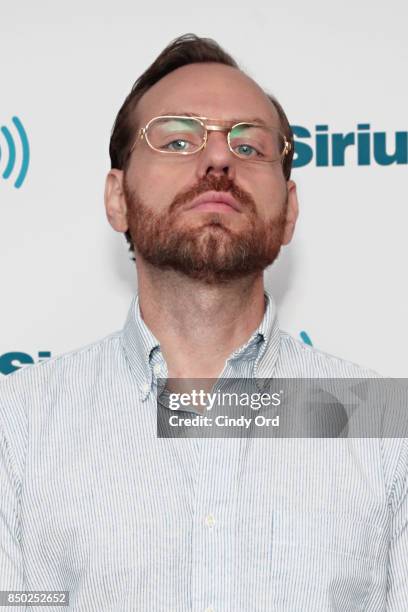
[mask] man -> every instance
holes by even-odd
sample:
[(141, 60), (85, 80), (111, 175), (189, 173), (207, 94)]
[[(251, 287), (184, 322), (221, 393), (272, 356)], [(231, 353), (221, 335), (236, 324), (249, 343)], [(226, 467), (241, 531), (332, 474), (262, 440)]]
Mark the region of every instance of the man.
[(233, 60), (214, 42), (187, 34), (170, 44), (136, 83), (116, 118), (110, 146), (112, 168), (106, 179), (105, 201), (108, 219), (115, 230), (125, 233), (135, 256), (139, 288), (123, 330), (91, 346), (26, 369), (3, 380), (0, 405), (1, 453), (0, 482), (0, 591), (68, 591), (72, 610), (233, 612), (358, 610), (394, 612), (408, 610), (408, 448), (406, 439), (256, 438), (162, 438), (157, 435), (158, 379), (186, 379), (371, 378), (373, 373), (306, 346), (279, 330), (273, 298), (264, 290), (263, 271), (292, 238), (298, 213), (295, 183), (289, 179), (294, 140), (282, 107), (238, 68)]

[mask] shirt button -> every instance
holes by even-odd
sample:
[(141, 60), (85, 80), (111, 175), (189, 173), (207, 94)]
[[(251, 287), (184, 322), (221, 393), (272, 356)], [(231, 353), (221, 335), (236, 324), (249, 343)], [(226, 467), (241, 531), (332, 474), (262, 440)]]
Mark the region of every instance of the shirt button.
[(207, 607), (204, 612), (215, 612), (213, 607)]
[(147, 393), (150, 389), (150, 388), (149, 384), (145, 383), (144, 383), (141, 388), (144, 393)]
[(161, 366), (160, 364), (156, 364), (155, 366), (154, 364), (153, 371), (156, 376), (159, 376), (161, 372)]
[(211, 528), (212, 527), (215, 525), (215, 519), (213, 515), (212, 514), (208, 514), (205, 518), (205, 522), (206, 526)]

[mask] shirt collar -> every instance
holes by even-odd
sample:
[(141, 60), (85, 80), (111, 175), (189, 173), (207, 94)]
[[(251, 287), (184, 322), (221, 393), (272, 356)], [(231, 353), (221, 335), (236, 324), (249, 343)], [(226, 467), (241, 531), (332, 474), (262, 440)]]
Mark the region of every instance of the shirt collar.
[(150, 363), (150, 357), (153, 350), (160, 346), (159, 342), (145, 323), (141, 315), (139, 301), (139, 296), (137, 293), (132, 301), (122, 335), (122, 340), (125, 354), (132, 372), (136, 377), (142, 398), (145, 399), (150, 392), (153, 378)]
[(272, 296), (267, 290), (264, 290), (265, 300), (266, 305), (264, 317), (257, 331), (262, 335), (263, 341), (257, 358), (254, 365), (254, 378), (260, 379), (273, 377), (274, 372), (280, 349), (280, 341), (281, 339), (276, 305)]
[[(160, 347), (160, 343), (144, 322), (141, 316), (138, 293), (132, 301), (122, 335), (122, 341), (125, 354), (131, 370), (135, 376), (143, 399), (147, 397), (151, 389), (153, 376), (150, 361), (152, 353), (155, 349)], [(277, 311), (275, 303), (270, 293), (265, 290), (265, 311), (264, 316), (259, 326), (253, 333), (247, 342), (231, 354), (227, 361), (246, 358), (252, 353), (257, 352), (254, 365), (254, 378), (270, 378), (273, 373), (279, 353), (280, 343), (280, 334), (277, 317)]]

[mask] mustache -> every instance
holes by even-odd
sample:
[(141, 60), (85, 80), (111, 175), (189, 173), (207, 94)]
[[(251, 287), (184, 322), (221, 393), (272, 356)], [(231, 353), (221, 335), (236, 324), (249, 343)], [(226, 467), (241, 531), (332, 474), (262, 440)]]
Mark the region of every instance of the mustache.
[(179, 193), (173, 200), (169, 208), (169, 214), (175, 212), (181, 207), (190, 202), (195, 198), (208, 191), (228, 192), (246, 209), (250, 212), (254, 213), (256, 209), (254, 200), (250, 194), (235, 184), (233, 180), (224, 175), (220, 176), (210, 175), (201, 180), (195, 185), (187, 190)]

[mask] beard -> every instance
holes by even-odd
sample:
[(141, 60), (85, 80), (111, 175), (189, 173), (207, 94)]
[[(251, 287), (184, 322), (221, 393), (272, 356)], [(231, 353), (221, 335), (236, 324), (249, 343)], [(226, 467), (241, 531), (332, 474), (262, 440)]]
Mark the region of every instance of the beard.
[[(169, 207), (167, 213), (156, 213), (144, 204), (134, 191), (130, 190), (124, 177), (124, 192), (127, 204), (128, 234), (131, 238), (136, 253), (152, 265), (163, 270), (173, 270), (183, 274), (190, 278), (209, 284), (220, 284), (260, 273), (275, 261), (281, 249), (286, 219), (287, 201), (287, 194), (274, 218), (266, 222), (259, 218), (253, 198), (224, 175), (220, 177), (211, 175), (201, 180), (195, 187), (176, 196)], [(224, 219), (224, 213), (206, 212), (201, 222), (193, 227), (180, 224), (180, 215), (185, 218), (184, 210), (186, 205), (199, 195), (210, 190), (228, 192), (240, 203), (242, 209), (240, 214), (248, 217), (244, 229), (232, 230)]]

